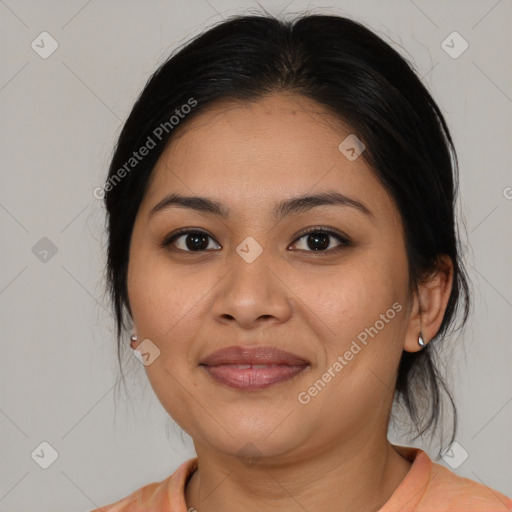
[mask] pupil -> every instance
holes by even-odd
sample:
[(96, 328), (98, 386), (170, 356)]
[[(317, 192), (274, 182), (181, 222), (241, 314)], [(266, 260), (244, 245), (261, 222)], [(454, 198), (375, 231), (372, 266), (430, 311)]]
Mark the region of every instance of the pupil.
[[(189, 234), (186, 239), (186, 243), (187, 249), (192, 250), (205, 250), (208, 245), (207, 235), (199, 233), (194, 234)], [(202, 240), (203, 244), (200, 244)]]
[[(327, 248), (329, 245), (329, 235), (324, 233), (325, 234), (319, 233), (315, 233), (308, 236), (308, 247), (313, 250), (318, 250)], [(314, 240), (314, 242), (310, 243), (311, 240)]]
[[(329, 235), (324, 233), (313, 233), (308, 236), (308, 247), (312, 250), (316, 251), (328, 248), (329, 244)], [(206, 249), (208, 245), (207, 235), (197, 233), (195, 234), (189, 234), (186, 239), (186, 243), (187, 249), (192, 250), (196, 250), (200, 251)]]

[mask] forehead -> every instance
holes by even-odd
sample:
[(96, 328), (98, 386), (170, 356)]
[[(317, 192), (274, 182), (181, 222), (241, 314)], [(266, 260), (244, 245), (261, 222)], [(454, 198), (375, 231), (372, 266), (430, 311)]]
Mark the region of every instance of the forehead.
[(193, 163), (208, 158), (214, 166), (217, 163), (243, 163), (244, 167), (273, 169), (280, 168), (293, 164), (299, 172), (305, 168), (311, 169), (313, 162), (316, 169), (322, 169), (322, 159), (337, 155), (337, 147), (343, 138), (350, 133), (350, 127), (336, 117), (325, 107), (307, 98), (294, 94), (281, 94), (269, 95), (254, 101), (222, 101), (210, 106), (187, 124), (171, 141), (166, 151), (168, 157), (172, 158), (175, 163)]
[(367, 162), (361, 157), (351, 161), (337, 148), (352, 132), (350, 126), (334, 115), (325, 107), (307, 98), (291, 94), (274, 94), (252, 102), (230, 101), (220, 102), (200, 113), (175, 134), (153, 170), (144, 203), (154, 203), (171, 191), (221, 198), (235, 209), (237, 203), (246, 210), (252, 205), (257, 206), (263, 201), (274, 202), (289, 196), (328, 189), (336, 189), (345, 194), (359, 196), (361, 200), (370, 197), (372, 203), (389, 202), (389, 198)]

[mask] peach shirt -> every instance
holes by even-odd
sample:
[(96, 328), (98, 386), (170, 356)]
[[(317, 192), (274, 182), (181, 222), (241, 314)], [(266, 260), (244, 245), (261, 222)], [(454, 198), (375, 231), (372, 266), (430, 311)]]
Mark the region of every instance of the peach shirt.
[[(459, 476), (442, 465), (432, 461), (426, 452), (421, 449), (394, 445), (398, 451), (413, 463), (407, 475), (386, 503), (377, 512), (512, 512), (512, 499), (489, 487), (470, 479)], [(162, 481), (151, 483), (137, 490), (123, 499), (89, 512), (188, 512), (184, 494), (185, 487), (188, 479), (197, 468), (197, 457), (185, 462), (171, 475)]]

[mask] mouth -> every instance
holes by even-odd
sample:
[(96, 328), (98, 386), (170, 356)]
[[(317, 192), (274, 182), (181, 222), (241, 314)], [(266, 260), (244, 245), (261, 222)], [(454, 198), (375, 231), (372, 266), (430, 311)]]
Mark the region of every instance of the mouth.
[(273, 347), (263, 347), (245, 348), (236, 346), (216, 351), (200, 361), (200, 365), (213, 379), (222, 384), (241, 390), (254, 390), (267, 388), (278, 383), (290, 380), (307, 369), (310, 365), (308, 361), (294, 354), (288, 353)]

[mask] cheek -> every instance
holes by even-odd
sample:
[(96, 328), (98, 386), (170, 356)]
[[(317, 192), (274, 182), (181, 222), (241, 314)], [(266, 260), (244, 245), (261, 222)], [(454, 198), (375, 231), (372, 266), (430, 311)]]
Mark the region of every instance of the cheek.
[[(319, 358), (319, 365), (311, 383), (318, 379), (329, 380), (330, 391), (318, 401), (318, 405), (324, 401), (340, 401), (348, 410), (359, 407), (356, 403), (365, 404), (373, 403), (376, 408), (379, 402), (389, 399), (389, 394), (394, 388), (395, 373), (401, 355), (406, 324), (407, 267), (405, 257), (399, 253), (391, 253), (389, 258), (379, 257), (379, 252), (372, 251), (333, 269), (328, 278), (317, 280), (315, 285), (312, 280), (304, 281), (301, 295), (307, 298), (306, 305), (314, 314), (308, 313), (318, 327), (316, 335), (323, 343), (323, 357)], [(330, 375), (325, 373), (330, 369)]]
[(204, 326), (206, 310), (216, 286), (223, 277), (216, 271), (207, 271), (208, 263), (193, 265), (177, 265), (171, 262), (165, 252), (142, 246), (131, 254), (128, 275), (128, 290), (134, 323), (138, 333), (142, 336), (151, 339), (160, 349), (164, 356), (168, 353), (174, 356), (179, 352), (185, 350), (186, 344), (197, 337), (197, 332)]
[[(323, 325), (327, 336), (342, 340), (346, 340), (355, 336), (361, 331), (373, 324), (397, 301), (402, 304), (405, 290), (405, 277), (400, 270), (393, 269), (393, 265), (380, 258), (361, 256), (339, 266), (333, 266), (332, 271), (319, 274), (300, 281), (300, 287), (296, 281), (297, 292), (301, 299), (316, 316), (319, 326)], [(397, 268), (404, 268), (401, 264)]]
[(402, 349), (405, 320), (405, 305), (400, 297), (399, 288), (386, 265), (379, 265), (374, 262), (370, 267), (360, 263), (332, 273), (329, 279), (321, 280), (322, 288), (310, 284), (302, 290), (303, 296), (308, 298), (304, 312), (318, 327), (315, 336), (320, 340), (323, 356), (318, 359), (318, 366), (308, 379), (301, 395), (302, 400), (310, 400), (309, 406), (317, 415), (328, 408), (329, 415), (348, 428), (364, 419), (368, 420), (388, 404), (393, 395), (396, 373)]
[(193, 306), (197, 299), (198, 290), (192, 283), (193, 278), (183, 273), (179, 274), (157, 262), (152, 262), (150, 258), (140, 261), (136, 257), (131, 265), (128, 283), (128, 290), (134, 323), (138, 331), (146, 337), (154, 338), (156, 342), (174, 329), (179, 320), (185, 316), (190, 309), (193, 313)]

